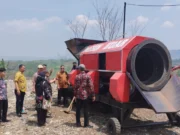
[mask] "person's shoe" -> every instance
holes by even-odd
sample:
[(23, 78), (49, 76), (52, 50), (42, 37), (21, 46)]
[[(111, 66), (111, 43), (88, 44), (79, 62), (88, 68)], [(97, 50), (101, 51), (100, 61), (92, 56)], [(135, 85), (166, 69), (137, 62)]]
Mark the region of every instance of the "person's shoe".
[(86, 125), (83, 127), (88, 128), (92, 128), (94, 127), (90, 125)]
[(22, 114), (27, 114), (27, 111), (26, 113), (23, 109), (21, 113)]
[(64, 105), (63, 104), (59, 104), (58, 107), (64, 107)]
[(7, 120), (2, 120), (2, 122), (10, 122), (10, 120), (9, 120), (5, 119)]
[(19, 117), (23, 117), (22, 116), (20, 113), (16, 115)]
[(80, 123), (77, 123), (76, 126), (78, 127), (82, 127)]
[(46, 124), (38, 124), (38, 127), (42, 127), (47, 125)]
[(46, 117), (48, 118), (52, 118), (52, 116), (50, 112), (48, 112)]

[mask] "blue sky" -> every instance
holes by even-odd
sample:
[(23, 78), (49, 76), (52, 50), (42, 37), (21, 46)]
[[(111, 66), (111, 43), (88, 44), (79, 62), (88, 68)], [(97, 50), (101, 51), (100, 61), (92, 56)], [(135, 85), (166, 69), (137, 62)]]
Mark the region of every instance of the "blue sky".
[[(97, 28), (95, 28), (96, 19), (97, 15), (93, 6), (92, 5), (92, 0), (31, 0), (27, 1), (23, 0), (0, 0), (0, 56), (2, 57), (6, 56), (13, 57), (15, 56), (20, 57), (43, 57), (48, 58), (71, 57), (70, 53), (66, 49), (64, 41), (74, 37), (71, 30), (68, 27), (66, 21), (69, 20), (80, 20), (84, 18), (88, 19), (88, 28), (85, 34), (84, 38), (102, 40), (98, 33)], [(163, 7), (165, 8), (158, 7), (154, 8), (150, 7), (136, 7), (128, 5), (127, 8), (127, 24), (126, 30), (127, 36), (131, 36), (131, 31), (130, 24), (136, 21), (141, 26), (146, 26), (142, 33), (138, 33), (141, 35), (155, 38), (161, 41), (170, 49), (180, 49), (180, 18), (178, 17), (180, 12), (180, 7)], [(179, 4), (180, 0), (156, 0), (156, 3), (152, 2), (152, 0), (125, 0), (127, 3), (146, 4)], [(110, 0), (108, 2), (111, 4), (115, 4), (122, 12), (124, 0)], [(106, 0), (97, 0), (100, 6), (103, 7), (104, 1)]]

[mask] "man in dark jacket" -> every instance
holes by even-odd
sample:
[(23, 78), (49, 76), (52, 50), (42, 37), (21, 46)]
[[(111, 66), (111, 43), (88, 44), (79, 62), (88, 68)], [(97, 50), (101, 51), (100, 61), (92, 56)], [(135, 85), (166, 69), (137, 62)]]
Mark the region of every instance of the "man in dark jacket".
[(75, 79), (74, 94), (76, 101), (76, 123), (79, 128), (81, 126), (80, 117), (80, 112), (82, 107), (84, 110), (84, 127), (93, 127), (89, 125), (88, 112), (88, 98), (91, 94), (92, 98), (92, 100), (95, 101), (95, 97), (94, 88), (91, 77), (87, 74), (86, 74), (85, 70), (85, 66), (86, 65), (83, 64), (79, 65), (78, 69), (80, 70), (80, 74), (77, 75)]
[(50, 86), (48, 81), (45, 78), (45, 72), (40, 72), (37, 77), (35, 87), (36, 91), (35, 89), (36, 93), (36, 107), (37, 113), (38, 125), (41, 126), (45, 125), (46, 122), (47, 110), (42, 108), (43, 104), (43, 100), (50, 100), (51, 98), (51, 94), (52, 90)]
[(75, 62), (73, 62), (73, 66), (71, 70), (76, 70), (77, 68), (77, 63)]

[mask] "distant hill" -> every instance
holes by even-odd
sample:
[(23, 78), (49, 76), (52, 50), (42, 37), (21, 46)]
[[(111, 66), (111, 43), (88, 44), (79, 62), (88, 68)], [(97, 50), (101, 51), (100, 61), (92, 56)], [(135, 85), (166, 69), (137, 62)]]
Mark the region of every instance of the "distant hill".
[[(15, 72), (18, 70), (18, 65), (22, 63), (22, 64), (26, 65), (26, 71), (25, 73), (26, 77), (31, 78), (32, 78), (32, 75), (36, 72), (38, 63), (39, 64), (46, 64), (48, 65), (48, 69), (52, 68), (54, 71), (52, 75), (52, 77), (55, 77), (56, 74), (59, 69), (59, 67), (61, 64), (65, 65), (67, 71), (69, 72), (71, 70), (72, 66), (72, 62), (76, 60), (74, 59), (52, 59), (36, 57), (6, 57), (0, 56), (0, 60), (2, 57), (8, 65), (7, 76), (8, 79), (13, 79), (14, 77)], [(170, 50), (170, 53), (173, 61), (173, 65), (180, 65), (180, 50)], [(20, 59), (22, 60), (19, 60)]]
[(171, 57), (173, 60), (180, 59), (180, 50), (170, 50)]
[[(0, 56), (0, 59), (4, 58), (2, 59), (7, 60), (12, 60), (16, 61), (19, 60), (26, 61), (41, 60), (56, 59), (64, 59), (69, 58), (67, 59), (73, 59), (73, 56), (69, 56), (65, 58), (66, 57), (59, 57), (61, 58), (53, 57), (49, 58), (51, 57), (41, 57), (27, 56)], [(170, 50), (171, 57), (174, 61), (176, 59), (180, 59), (180, 50)]]
[(73, 61), (75, 60), (71, 59), (66, 60), (62, 59), (58, 60), (52, 59), (50, 60), (42, 60), (26, 61), (21, 61), (23, 60), (15, 61), (16, 60), (10, 61), (5, 61), (7, 66), (7, 70), (6, 79), (13, 79), (16, 71), (18, 70), (18, 65), (20, 64), (24, 64), (26, 67), (25, 76), (28, 78), (32, 78), (33, 74), (37, 71), (37, 66), (40, 64), (47, 64), (48, 70), (51, 69), (53, 69), (53, 72), (51, 77), (53, 78), (55, 77), (57, 72), (59, 71), (60, 67), (60, 65), (64, 65), (67, 72), (69, 72), (71, 70)]

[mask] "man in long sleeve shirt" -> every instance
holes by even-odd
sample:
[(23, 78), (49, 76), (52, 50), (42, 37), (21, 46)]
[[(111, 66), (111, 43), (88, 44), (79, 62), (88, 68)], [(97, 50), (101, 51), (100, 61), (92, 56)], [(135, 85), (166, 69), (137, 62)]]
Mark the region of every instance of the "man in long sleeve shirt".
[(43, 104), (43, 100), (45, 99), (47, 100), (51, 100), (51, 96), (52, 88), (50, 84), (45, 78), (45, 72), (40, 72), (37, 77), (35, 86), (36, 96), (36, 105), (37, 115), (38, 125), (41, 126), (45, 125), (46, 121), (47, 111), (45, 108), (44, 110), (42, 106)]
[(76, 110), (76, 123), (79, 128), (81, 126), (80, 117), (80, 113), (82, 107), (84, 110), (84, 127), (93, 127), (89, 125), (88, 112), (88, 98), (91, 94), (92, 96), (92, 100), (95, 101), (95, 97), (94, 88), (91, 77), (87, 74), (85, 72), (85, 66), (86, 65), (83, 64), (79, 65), (80, 74), (77, 75), (75, 79), (74, 93), (74, 97), (75, 95), (77, 105)]
[(7, 92), (7, 85), (4, 79), (5, 75), (5, 73), (6, 69), (4, 68), (0, 68), (0, 122), (9, 122), (9, 120), (7, 120), (8, 103)]

